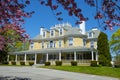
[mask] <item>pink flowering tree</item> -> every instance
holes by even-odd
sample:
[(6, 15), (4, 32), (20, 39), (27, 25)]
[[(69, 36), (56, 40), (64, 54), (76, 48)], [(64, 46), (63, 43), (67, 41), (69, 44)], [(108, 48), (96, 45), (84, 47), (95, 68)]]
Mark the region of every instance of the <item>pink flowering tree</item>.
[[(92, 7), (90, 8), (95, 7), (96, 9), (96, 15), (93, 15), (94, 19), (98, 20), (98, 24), (99, 26), (104, 28), (105, 30), (109, 28), (111, 30), (116, 26), (120, 26), (120, 3), (119, 5), (120, 1), (120, 0), (84, 0), (84, 2), (90, 6)], [(64, 19), (59, 16), (62, 14), (62, 11), (59, 10), (61, 12), (58, 12), (57, 8), (58, 10), (61, 5), (64, 9), (64, 10), (68, 11), (68, 15), (71, 16), (76, 17), (78, 18), (75, 23), (75, 24), (79, 24), (82, 22), (80, 21), (85, 21), (89, 19), (90, 18), (86, 18), (82, 12), (82, 8), (78, 7), (76, 1), (77, 0), (40, 0), (41, 5), (44, 5), (49, 7), (54, 11), (57, 18), (57, 19), (61, 21), (62, 20)]]

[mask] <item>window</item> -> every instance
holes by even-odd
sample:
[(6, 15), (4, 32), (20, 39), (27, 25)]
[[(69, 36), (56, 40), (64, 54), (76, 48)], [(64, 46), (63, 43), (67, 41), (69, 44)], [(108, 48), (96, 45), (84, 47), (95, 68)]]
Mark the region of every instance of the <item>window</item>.
[(60, 35), (64, 34), (62, 32), (62, 28), (60, 28), (59, 31), (59, 35)]
[(50, 41), (50, 48), (54, 47), (53, 46), (53, 41)]
[(56, 45), (56, 44), (54, 41), (54, 49)]
[(42, 48), (44, 48), (44, 42), (42, 42)]
[(34, 45), (34, 43), (31, 43), (30, 46), (31, 49), (33, 49)]
[(61, 47), (61, 40), (59, 40), (59, 47)]
[(55, 31), (51, 30), (51, 36), (54, 36), (54, 32)]
[(68, 39), (69, 43), (69, 46), (73, 46), (73, 37), (69, 37)]
[(88, 35), (89, 38), (93, 37), (93, 33), (91, 32), (89, 32)]
[(46, 36), (46, 32), (44, 31), (43, 33), (43, 37), (45, 37)]
[(86, 46), (86, 41), (87, 40), (83, 39), (83, 46)]
[(47, 48), (49, 48), (49, 43), (47, 43)]
[(94, 41), (91, 41), (90, 43), (90, 47), (93, 48), (94, 48)]

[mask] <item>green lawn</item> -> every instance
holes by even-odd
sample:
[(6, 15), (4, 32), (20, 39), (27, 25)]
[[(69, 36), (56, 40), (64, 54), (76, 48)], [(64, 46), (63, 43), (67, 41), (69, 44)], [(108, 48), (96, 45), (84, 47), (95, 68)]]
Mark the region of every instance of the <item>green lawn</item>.
[(83, 66), (42, 66), (42, 68), (45, 68), (54, 69), (67, 71), (74, 72), (82, 73), (91, 74), (104, 76), (108, 76), (113, 77), (120, 78), (120, 68), (116, 68), (106, 67), (97, 67)]

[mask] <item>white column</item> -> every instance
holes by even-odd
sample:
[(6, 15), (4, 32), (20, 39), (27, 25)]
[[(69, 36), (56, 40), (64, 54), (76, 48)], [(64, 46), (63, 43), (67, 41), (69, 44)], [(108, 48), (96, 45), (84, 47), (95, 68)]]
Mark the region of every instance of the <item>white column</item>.
[(59, 61), (61, 61), (61, 51), (59, 51)]
[(96, 52), (96, 61), (98, 61), (98, 52)]
[(7, 57), (7, 62), (9, 62), (9, 54)]
[(35, 54), (35, 57), (34, 64), (36, 64), (37, 56), (36, 52)]
[(46, 62), (48, 62), (48, 52), (46, 55)]
[(92, 57), (92, 62), (94, 60), (94, 56), (93, 51), (91, 51)]
[(17, 62), (17, 55), (16, 53), (15, 62)]
[(26, 52), (24, 55), (24, 61), (26, 64)]
[(76, 61), (76, 51), (74, 51), (74, 61)]

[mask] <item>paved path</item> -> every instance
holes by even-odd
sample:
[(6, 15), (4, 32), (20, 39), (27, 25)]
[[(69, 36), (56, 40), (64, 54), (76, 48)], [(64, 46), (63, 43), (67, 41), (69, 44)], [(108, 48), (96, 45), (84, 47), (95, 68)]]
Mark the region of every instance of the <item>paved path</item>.
[(48, 69), (39, 68), (31, 67), (20, 67), (6, 66), (0, 66), (0, 76), (15, 76), (23, 78), (31, 78), (31, 80), (118, 80), (117, 78), (105, 77), (101, 76), (91, 75), (79, 73), (69, 72), (56, 70)]

